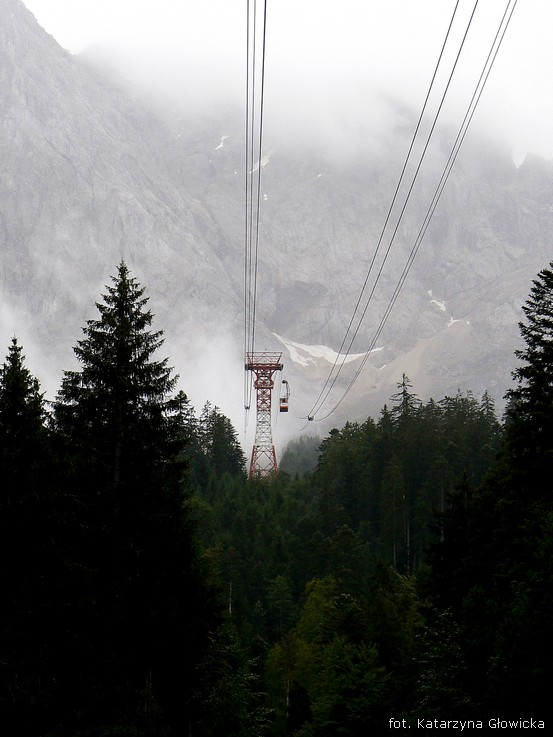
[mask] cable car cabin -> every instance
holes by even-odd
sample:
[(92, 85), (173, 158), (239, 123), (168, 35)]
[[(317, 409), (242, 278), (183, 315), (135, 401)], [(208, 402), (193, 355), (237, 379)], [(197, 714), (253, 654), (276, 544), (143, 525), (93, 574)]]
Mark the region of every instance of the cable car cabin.
[(283, 394), (280, 398), (280, 412), (288, 412), (290, 391), (288, 381), (283, 379), (282, 383), (284, 388)]

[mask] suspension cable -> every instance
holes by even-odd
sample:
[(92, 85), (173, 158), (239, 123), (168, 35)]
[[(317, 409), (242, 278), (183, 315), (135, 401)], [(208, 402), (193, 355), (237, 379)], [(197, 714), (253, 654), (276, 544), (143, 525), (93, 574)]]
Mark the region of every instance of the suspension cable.
[[(256, 318), (260, 212), (263, 129), (265, 82), (265, 61), (267, 18), (267, 0), (263, 1), (262, 22), (259, 18), (257, 0), (247, 0), (246, 37), (246, 88), (245, 111), (245, 176), (244, 180), (245, 200), (244, 241), (244, 357), (254, 350)], [(244, 380), (244, 406), (246, 413), (246, 427), (252, 392), (253, 378), (250, 372), (245, 371)], [(259, 41), (259, 27), (262, 23), (261, 41)], [(257, 160), (257, 177), (255, 174)]]
[(474, 7), (457, 54), (438, 108), (436, 112), (423, 149), (400, 212), (394, 229), (367, 300), (345, 354), (343, 356), (338, 370), (323, 400), (324, 402), (334, 386), (348, 356), (349, 356), (376, 289), (393, 245), (420, 171), (441, 112), (467, 36), (479, 0), (476, 0)]
[[(360, 305), (376, 260), (378, 253), (404, 178), (422, 122), (437, 76), (456, 15), (458, 8), (459, 0), (457, 0), (440, 51), (417, 123), (402, 168), (377, 244), (350, 320), (332, 366), (324, 384), (308, 415), (303, 418), (313, 417), (323, 404), (334, 385), (351, 350), (354, 341), (359, 329), (359, 324), (351, 340), (346, 353), (342, 353)], [(426, 147), (417, 167), (417, 175), (426, 151)], [(341, 358), (341, 364), (333, 377), (333, 375)], [(409, 197), (414, 181), (413, 181), (407, 197)], [(406, 205), (406, 200), (402, 213)]]
[(341, 404), (355, 383), (363, 369), (388, 319), (408, 275), (444, 189), (485, 87), (517, 4), (518, 0), (508, 0), (507, 4), (469, 104), (453, 145), (447, 161), (418, 234), (412, 247), (401, 275), (379, 325), (372, 338), (368, 349), (364, 355), (352, 379), (340, 398), (327, 414), (317, 419), (321, 421), (328, 418)]

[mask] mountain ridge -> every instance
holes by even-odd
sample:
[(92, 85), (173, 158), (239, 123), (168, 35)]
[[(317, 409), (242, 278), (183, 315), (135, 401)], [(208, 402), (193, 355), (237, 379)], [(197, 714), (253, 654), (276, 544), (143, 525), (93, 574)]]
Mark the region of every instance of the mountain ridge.
[[(124, 87), (113, 71), (95, 66), (94, 54), (73, 58), (43, 31), (19, 0), (0, 0), (0, 159), (4, 172), (0, 185), (0, 227), (3, 249), (0, 331), (6, 346), (14, 331), (31, 350), (38, 375), (51, 392), (72, 358), (71, 348), (117, 262), (123, 257), (147, 290), (160, 327), (166, 331), (166, 349), (195, 396), (212, 399), (237, 425), (242, 410), (243, 230), (243, 133), (239, 110), (227, 109), (208, 115), (187, 114), (175, 101), (164, 106)], [(298, 143), (268, 125), (262, 167), (258, 301), (259, 351), (281, 346), (298, 416), (305, 416), (318, 393), (326, 369), (298, 365), (275, 334), (292, 344), (324, 345), (334, 352), (347, 351), (351, 333), (340, 347), (366, 275), (374, 260), (360, 308), (371, 293), (369, 308), (350, 349), (357, 355), (374, 348), (352, 391), (328, 421), (337, 425), (355, 414), (376, 415), (406, 372), (421, 398), (472, 390), (477, 395), (489, 390), (501, 409), (502, 397), (509, 386), (523, 305), (535, 274), (549, 262), (553, 232), (553, 163), (532, 155), (516, 168), (507, 147), (473, 133), (466, 141), (389, 319), (378, 331), (428, 207), (455, 132), (447, 125), (438, 130), (385, 262), (383, 257), (392, 231), (388, 228), (380, 253), (376, 248), (408, 142), (409, 112), (400, 108), (391, 116), (398, 128), (349, 142), (347, 157), (315, 141)], [(345, 390), (357, 365), (353, 360), (337, 381), (336, 398)], [(288, 434), (304, 423), (290, 420)]]
[[(166, 294), (171, 294), (174, 310), (163, 310), (168, 329), (177, 335), (181, 326), (191, 326), (199, 319), (178, 311), (179, 298), (186, 303), (189, 293), (202, 293), (196, 311), (208, 324), (222, 295), (229, 304), (239, 305), (239, 298), (228, 284), (222, 267), (205, 235), (214, 227), (201, 203), (177, 188), (165, 174), (164, 154), (169, 134), (158, 117), (141, 106), (116, 84), (108, 84), (60, 47), (38, 24), (20, 2), (2, 0), (3, 29), (0, 33), (0, 73), (2, 97), (0, 112), (1, 139), (0, 154), (4, 172), (0, 194), (4, 254), (2, 283), (5, 323), (13, 313), (22, 315), (19, 323), (39, 322), (33, 329), (23, 329), (32, 344), (53, 357), (52, 370), (76, 339), (83, 320), (89, 317), (95, 300), (120, 259), (124, 258), (147, 286), (153, 302), (167, 302)], [(20, 332), (21, 325), (4, 325), (2, 333)], [(194, 276), (186, 269), (186, 263), (193, 264)]]

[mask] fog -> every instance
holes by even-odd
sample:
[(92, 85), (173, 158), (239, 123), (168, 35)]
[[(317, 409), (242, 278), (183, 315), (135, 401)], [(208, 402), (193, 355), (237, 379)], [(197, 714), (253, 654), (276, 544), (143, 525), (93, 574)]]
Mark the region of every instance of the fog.
[[(266, 134), (284, 141), (313, 142), (350, 151), (352, 142), (376, 138), (390, 126), (392, 111), (383, 101), (391, 99), (418, 111), (422, 105), (455, 4), (452, 0), (395, 0), (389, 3), (361, 0), (344, 0), (338, 5), (325, 0), (268, 0), (266, 48)], [(246, 0), (143, 0), (137, 3), (130, 0), (24, 0), (41, 25), (72, 53), (94, 50), (142, 90), (163, 99), (178, 101), (191, 115), (217, 104), (243, 105), (245, 90)], [(553, 62), (549, 33), (553, 19), (553, 5), (547, 0), (518, 3), (472, 125), (508, 142), (518, 164), (528, 151), (553, 158), (553, 99), (546, 93)], [(457, 123), (466, 109), (507, 3), (489, 2), (478, 5), (442, 114), (444, 121)], [(474, 5), (473, 1), (460, 2), (437, 88), (442, 91)], [(436, 110), (438, 95), (429, 109)], [(264, 3), (258, 2), (258, 15)]]
[[(378, 149), (383, 137), (418, 113), (425, 97), (455, 5), (454, 0), (395, 0), (385, 3), (374, 0), (344, 0), (339, 4), (318, 0), (267, 0), (265, 123), (267, 146), (313, 146), (338, 160)], [(195, 116), (223, 107), (242, 110), (245, 96), (246, 0), (23, 0), (43, 28), (70, 52), (107, 63), (141, 94), (184, 115)], [(548, 77), (553, 64), (553, 50), (548, 37), (553, 18), (551, 0), (533, 0), (517, 6), (470, 130), (505, 141), (512, 149), (515, 162), (520, 163), (528, 151), (553, 159), (553, 101), (548, 93)], [(228, 339), (228, 331), (223, 330), (208, 342), (200, 337), (188, 337), (186, 349), (167, 342), (165, 348), (198, 414), (208, 399), (232, 419), (247, 450), (252, 442), (244, 440), (241, 347)], [(478, 7), (442, 113), (442, 120), (458, 127), (474, 90), (507, 3), (482, 1)], [(461, 1), (452, 36), (429, 108), (430, 116), (436, 109), (474, 3)], [(275, 434), (278, 444), (305, 425), (288, 416), (280, 421)], [(50, 366), (47, 375), (40, 377), (51, 398), (62, 377)], [(34, 353), (30, 335), (20, 337), (27, 355)], [(2, 323), (22, 322), (3, 314)], [(248, 438), (255, 419), (249, 418)], [(67, 338), (72, 345), (79, 334)]]

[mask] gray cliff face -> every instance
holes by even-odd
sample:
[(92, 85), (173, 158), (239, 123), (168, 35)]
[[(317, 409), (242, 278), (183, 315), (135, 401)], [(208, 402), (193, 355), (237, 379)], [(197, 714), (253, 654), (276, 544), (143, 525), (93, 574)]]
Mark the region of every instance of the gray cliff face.
[[(209, 239), (215, 227), (203, 206), (170, 180), (165, 159), (167, 130), (128, 96), (62, 50), (39, 26), (19, 1), (0, 0), (0, 50), (0, 236), (2, 240), (2, 303), (37, 326), (33, 339), (64, 356), (77, 337), (84, 318), (91, 316), (91, 305), (123, 256), (141, 281), (147, 285), (154, 304), (162, 299), (165, 325), (175, 332), (199, 321), (209, 322), (217, 304), (234, 305), (238, 300)], [(192, 299), (197, 303), (194, 316), (186, 308)], [(4, 325), (5, 330), (19, 332), (18, 326)]]
[[(426, 399), (472, 390), (478, 398), (486, 389), (496, 398), (500, 412), (515, 363), (513, 353), (519, 342), (518, 324), (534, 275), (551, 261), (553, 237), (553, 163), (531, 157), (517, 170), (507, 149), (473, 135), (464, 145), (388, 319), (380, 328), (425, 219), (457, 131), (440, 130), (435, 143), (441, 153), (426, 160), (398, 229), (394, 232), (407, 189), (401, 190), (376, 257), (375, 253), (409, 142), (398, 130), (394, 147), (363, 151), (341, 163), (322, 150), (266, 145), (262, 178), (259, 313), (267, 330), (294, 342), (311, 346), (321, 344), (339, 350), (371, 262), (375, 257), (358, 315), (371, 297), (351, 350), (363, 354), (371, 345), (375, 349), (342, 408), (341, 418), (377, 412), (395, 390), (403, 372), (408, 374), (416, 392)], [(242, 230), (236, 188), (243, 186), (229, 172), (240, 171), (241, 142), (238, 134), (221, 125), (219, 132), (225, 144), (214, 150), (211, 141), (220, 139), (213, 132), (209, 148), (190, 135), (184, 150), (194, 147), (195, 185), (182, 170), (179, 177), (188, 191), (197, 186), (196, 195), (219, 222), (227, 240), (239, 244)], [(295, 363), (284, 349), (287, 366), (296, 368), (294, 379), (307, 403), (315, 397), (332, 364), (304, 351), (302, 364)], [(359, 363), (345, 365), (336, 386), (347, 386)], [(392, 237), (392, 247), (382, 263)], [(352, 330), (344, 345), (350, 345)]]
[[(383, 260), (403, 201), (401, 194), (377, 254), (376, 248), (409, 142), (404, 131), (388, 131), (381, 141), (341, 158), (316, 144), (301, 146), (268, 134), (264, 142), (260, 231), (258, 320), (259, 350), (282, 348), (293, 397), (301, 397), (298, 413), (307, 412), (332, 364), (310, 347), (320, 345), (338, 351), (373, 257), (374, 261), (360, 309), (371, 299), (351, 350), (362, 355), (372, 344), (375, 349), (351, 392), (331, 421), (335, 424), (350, 415), (354, 420), (379, 410), (405, 372), (422, 399), (472, 389), (477, 397), (487, 388), (499, 403), (509, 384), (519, 338), (518, 321), (534, 275), (551, 261), (553, 237), (553, 163), (531, 157), (517, 170), (507, 150), (469, 134), (390, 316), (380, 332), (380, 325), (421, 228), (455, 134), (445, 128), (438, 133), (384, 264)], [(121, 256), (148, 290), (159, 327), (166, 330), (168, 354), (183, 351), (193, 335), (195, 349), (227, 335), (220, 355), (240, 366), (241, 355), (244, 225), (244, 160), (243, 123), (234, 112), (182, 121), (155, 113), (88, 62), (68, 55), (38, 25), (19, 0), (0, 0), (0, 236), (2, 250), (0, 332), (6, 346), (13, 332), (30, 341), (50, 372), (62, 372), (93, 304)], [(336, 388), (347, 386), (359, 362), (346, 364)], [(242, 392), (238, 375), (235, 393)]]

